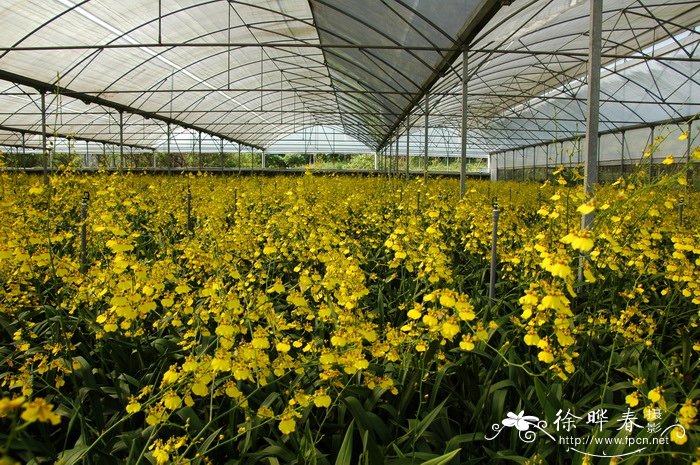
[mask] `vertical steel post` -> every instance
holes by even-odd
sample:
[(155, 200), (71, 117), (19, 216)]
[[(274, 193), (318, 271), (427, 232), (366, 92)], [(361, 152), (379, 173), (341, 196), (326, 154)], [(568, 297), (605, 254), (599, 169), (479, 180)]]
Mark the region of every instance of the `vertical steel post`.
[(265, 148), (261, 149), (261, 166), (263, 170), (266, 169), (266, 165)]
[(203, 167), (202, 143), (202, 135), (201, 131), (198, 131), (198, 151), (199, 171), (201, 171)]
[[(601, 54), (602, 40), (602, 20), (603, 0), (590, 0), (589, 32), (588, 88), (588, 96), (586, 133), (584, 169), (584, 192), (589, 197), (593, 195), (593, 189), (598, 180), (599, 115), (600, 91)], [(592, 228), (594, 216), (592, 212), (582, 216), (581, 229)], [(581, 268), (579, 274), (583, 273)]]
[(221, 141), (221, 155), (220, 153), (221, 161), (221, 170), (223, 173), (224, 169), (224, 163), (225, 165), (224, 158), (224, 140), (222, 136)]
[(426, 92), (425, 97), (424, 122), (424, 182), (427, 182), (428, 176), (428, 158), (429, 154), (428, 147), (428, 136), (429, 114), (429, 92)]
[(406, 123), (406, 166), (405, 175), (407, 181), (409, 179), (410, 171), (410, 129), (409, 120), (407, 116)]
[(186, 211), (187, 225), (187, 229), (188, 233), (191, 233), (193, 229), (192, 227), (191, 214), (191, 193), (190, 186), (188, 186), (186, 196)]
[(468, 102), (467, 98), (468, 84), (468, 48), (465, 46), (462, 52), (463, 67), (462, 72), (462, 107), (461, 142), (461, 153), (460, 176), (460, 198), (463, 198), (466, 192), (466, 174), (467, 152), (467, 106)]
[(497, 203), (494, 201), (492, 213), (492, 222), (493, 220), (492, 229), (491, 254), (490, 271), (489, 299), (493, 302), (495, 298), (496, 269), (497, 267), (497, 248), (498, 226), (500, 211)]
[(691, 132), (693, 129), (693, 122), (691, 119), (688, 123), (688, 136), (686, 139), (685, 155), (686, 169), (684, 174), (686, 182), (685, 189), (688, 190), (688, 185), (687, 181), (690, 181), (688, 174), (691, 168), (690, 160), (692, 160), (692, 154), (691, 156), (692, 149), (691, 145), (693, 140)]
[(379, 165), (378, 166), (379, 160), (378, 150), (375, 150), (374, 157), (374, 171), (378, 171)]
[(87, 207), (87, 202), (89, 198), (89, 193), (85, 191), (81, 201), (81, 207), (80, 250), (80, 271), (84, 274), (87, 270), (87, 234), (86, 229)]
[(26, 166), (26, 140), (25, 142), (26, 137), (26, 133), (22, 132), (21, 134), (22, 144), (22, 166)]
[(649, 159), (649, 166), (648, 171), (649, 181), (651, 184), (653, 173), (653, 157), (656, 150), (655, 146), (655, 126), (651, 126), (650, 140), (651, 142), (649, 150), (650, 154)]
[(624, 178), (625, 170), (625, 133), (624, 129), (621, 133), (621, 144), (620, 165), (621, 163), (620, 170), (620, 176)]
[(47, 158), (48, 158), (47, 151), (47, 145), (46, 122), (46, 95), (45, 91), (41, 91), (41, 104), (42, 122), (41, 120), (42, 128), (42, 149), (43, 179), (44, 183), (48, 185), (49, 181), (48, 173)]
[(242, 167), (241, 150), (241, 145), (239, 142), (238, 147), (238, 169), (239, 175), (240, 175)]
[(167, 123), (167, 154), (166, 158), (167, 172), (169, 176), (171, 173), (172, 158), (171, 155), (171, 144), (170, 140), (171, 136), (171, 128), (170, 123)]
[(162, 44), (162, 0), (158, 0), (158, 44)]
[[(493, 178), (494, 181), (498, 181), (498, 153), (492, 155), (492, 157), (496, 159), (496, 166), (494, 171), (495, 175)], [(491, 187), (492, 186), (489, 186), (489, 190)]]
[(396, 177), (399, 177), (399, 171), (400, 173), (399, 164), (399, 158), (400, 140), (400, 136), (397, 130), (396, 147), (395, 157), (394, 164), (394, 173)]
[(123, 123), (123, 111), (119, 110), (119, 133), (120, 155), (120, 170), (123, 168), (124, 164), (124, 147), (123, 142), (124, 144)]

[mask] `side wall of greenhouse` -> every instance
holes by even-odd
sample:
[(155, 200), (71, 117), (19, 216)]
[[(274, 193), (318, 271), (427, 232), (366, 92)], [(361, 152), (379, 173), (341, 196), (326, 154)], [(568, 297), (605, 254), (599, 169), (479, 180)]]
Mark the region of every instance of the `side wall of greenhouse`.
[[(692, 175), (700, 168), (692, 159), (692, 151), (700, 144), (700, 122), (691, 120), (686, 122), (652, 125), (602, 133), (599, 138), (599, 181), (604, 182), (613, 182), (621, 176), (626, 176), (640, 169), (648, 171), (652, 178), (665, 173), (676, 172), (690, 162), (688, 177), (696, 184), (700, 181), (700, 177)], [(570, 168), (583, 165), (584, 136), (528, 146), (490, 153), (490, 172), (492, 180), (545, 181), (552, 172), (561, 166)]]

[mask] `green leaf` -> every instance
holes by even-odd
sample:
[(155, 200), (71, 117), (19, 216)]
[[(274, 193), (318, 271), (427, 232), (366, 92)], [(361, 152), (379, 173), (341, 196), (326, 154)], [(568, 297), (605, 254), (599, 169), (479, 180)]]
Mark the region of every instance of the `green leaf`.
[(461, 450), (461, 448), (432, 459), (422, 462), (422, 465), (445, 465), (449, 463)]
[(349, 425), (345, 435), (336, 459), (335, 465), (351, 465), (352, 451), (354, 428), (354, 420), (352, 420)]
[(443, 409), (447, 399), (445, 399), (421, 420), (413, 425), (397, 442), (400, 444), (409, 439), (413, 439), (413, 443), (422, 436), (428, 428), (438, 416)]
[(66, 450), (60, 453), (54, 465), (72, 465), (80, 463), (86, 453), (89, 451), (90, 447), (87, 445), (81, 445), (81, 446), (71, 449)]

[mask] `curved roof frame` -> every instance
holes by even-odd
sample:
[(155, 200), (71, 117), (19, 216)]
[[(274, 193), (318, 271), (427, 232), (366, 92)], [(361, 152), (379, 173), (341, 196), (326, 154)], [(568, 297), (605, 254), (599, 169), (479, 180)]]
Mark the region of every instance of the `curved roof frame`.
[[(32, 33), (36, 32), (52, 22), (54, 20), (79, 7), (87, 4), (90, 0), (85, 0), (76, 4), (75, 4), (67, 10), (65, 10), (56, 16), (51, 18), (35, 29)], [(394, 66), (389, 62), (374, 54), (370, 51), (366, 52), (375, 58), (380, 64), (392, 69), (392, 71), (401, 75), (406, 79), (410, 81), (411, 77)], [(67, 75), (71, 71), (83, 65), (87, 62), (88, 64), (100, 54), (105, 48), (100, 48), (93, 53), (89, 55), (69, 69)], [(161, 20), (162, 18), (155, 18), (139, 25), (126, 32), (120, 36), (114, 37), (109, 43), (113, 43), (123, 37), (145, 25)], [(215, 0), (213, 0), (185, 7), (166, 13), (163, 18), (170, 15), (175, 15), (185, 10), (199, 6), (206, 3), (215, 3)], [(269, 11), (273, 11), (256, 5), (245, 2), (237, 2), (231, 1), (230, 4), (239, 4), (262, 9)], [(392, 88), (398, 93), (404, 92), (408, 93), (410, 89), (402, 88)], [(137, 68), (143, 65), (143, 62), (136, 64), (133, 68), (122, 75), (122, 77)], [(366, 122), (356, 118), (353, 125), (362, 126)], [(15, 48), (30, 36), (32, 35), (30, 33), (23, 38), (15, 43)], [(291, 19), (295, 21), (299, 21), (304, 22), (304, 20), (296, 17), (292, 17), (282, 14), (282, 16), (286, 16), (286, 19)], [(148, 59), (149, 60), (160, 55), (168, 52), (172, 48), (166, 48), (157, 55)], [(111, 86), (118, 82), (119, 78), (111, 84), (105, 87), (104, 91), (107, 92), (110, 90)], [(422, 61), (419, 55), (408, 50), (416, 59)], [(440, 30), (445, 37), (449, 37), (446, 33), (433, 24), (436, 29)], [(245, 27), (256, 27), (256, 24), (246, 24)], [(328, 49), (324, 49), (324, 53), (334, 53)], [(404, 4), (406, 3), (401, 2), (401, 5), (405, 8), (410, 8)], [(378, 99), (377, 97), (373, 96), (371, 92), (366, 95), (372, 95), (372, 99)], [(419, 86), (418, 82), (412, 82), (413, 86)], [(393, 41), (396, 46), (402, 45), (396, 41)], [(377, 33), (383, 34), (381, 30), (375, 29)], [(368, 73), (372, 73), (370, 69), (363, 70)], [(391, 84), (387, 80), (384, 84), (391, 86)], [(210, 57), (202, 57), (202, 61), (207, 59)], [(390, 41), (391, 37), (384, 35)], [(384, 105), (387, 102), (377, 102)], [(275, 14), (280, 14), (280, 12), (274, 11)], [(218, 31), (214, 31), (209, 34), (214, 34)], [(332, 30), (326, 32), (333, 34)], [(132, 104), (137, 100), (138, 99), (133, 99)], [(230, 49), (225, 51), (230, 54)], [(381, 77), (376, 74), (377, 78), (381, 79)], [(428, 63), (422, 62), (428, 67)], [(359, 18), (353, 18), (357, 20), (362, 20)], [(255, 62), (250, 65), (254, 66)], [(371, 107), (365, 109), (370, 110)], [(179, 69), (174, 74), (180, 71)], [(163, 106), (169, 105), (167, 103)], [(426, 18), (422, 17), (425, 21)], [(148, 93), (147, 90), (144, 94)], [(369, 114), (369, 111), (365, 112)]]
[[(471, 11), (461, 10), (460, 24), (425, 9), (430, 0), (360, 0), (346, 4), (322, 0), (289, 0), (282, 4), (236, 0), (198, 0), (184, 6), (167, 0), (158, 12), (143, 9), (133, 20), (101, 32), (92, 43), (45, 44), (30, 39), (44, 40), (54, 25), (81, 14), (81, 8), (106, 7), (105, 20), (116, 17), (124, 9), (112, 0), (59, 0), (64, 9), (50, 8), (45, 18), (37, 11), (39, 21), (18, 37), (13, 30), (12, 46), (0, 46), (0, 78), (20, 85), (0, 93), (0, 100), (27, 86), (100, 105), (91, 112), (66, 114), (62, 122), (67, 129), (86, 127), (79, 135), (115, 140), (112, 126), (120, 112), (126, 124), (143, 124), (146, 118), (259, 148), (268, 146), (292, 131), (316, 124), (341, 125), (347, 134), (380, 151), (403, 132), (422, 125), (426, 92), (430, 92), (430, 127), (461, 128), (461, 50), (469, 43), (468, 122), (471, 145), (491, 149), (517, 146), (524, 141), (555, 139), (574, 133), (585, 112), (587, 0), (516, 0), (504, 8), (495, 0), (442, 0), (445, 9), (473, 3)], [(605, 0), (603, 70), (609, 84), (601, 89), (601, 125), (612, 128), (653, 118), (681, 119), (700, 106), (685, 87), (700, 88), (699, 50), (700, 44), (700, 6), (693, 0)], [(63, 84), (44, 72), (44, 80), (26, 76), (32, 57), (62, 49), (73, 52), (61, 72)], [(162, 42), (161, 23), (185, 22), (206, 12), (223, 13), (225, 7), (228, 19), (217, 18), (179, 34), (180, 41)], [(119, 74), (95, 75), (111, 59), (125, 57), (126, 68)], [(17, 106), (16, 118), (1, 117), (3, 122), (29, 118), (36, 98), (25, 92), (32, 102)], [(123, 141), (132, 144), (156, 139), (132, 132)], [(158, 31), (158, 42), (146, 43), (152, 32)], [(679, 83), (662, 82), (663, 75), (673, 76)], [(15, 129), (32, 128), (25, 121)]]

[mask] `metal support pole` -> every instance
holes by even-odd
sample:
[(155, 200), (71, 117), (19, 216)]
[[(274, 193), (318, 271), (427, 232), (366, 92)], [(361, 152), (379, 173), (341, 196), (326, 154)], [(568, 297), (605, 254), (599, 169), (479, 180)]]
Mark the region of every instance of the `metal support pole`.
[(648, 169), (649, 183), (651, 183), (653, 174), (653, 159), (654, 153), (656, 149), (654, 146), (655, 142), (655, 126), (651, 126), (650, 131), (651, 129), (650, 136), (650, 142), (651, 140), (649, 151), (650, 152)]
[(691, 159), (692, 146), (692, 125), (693, 121), (691, 120), (692, 121), (688, 121), (687, 125), (688, 125), (686, 141), (686, 162), (689, 163)]
[(266, 169), (266, 162), (265, 155), (265, 151), (263, 148), (261, 151), (261, 165), (262, 169)]
[(22, 144), (22, 163), (21, 165), (26, 167), (27, 163), (26, 162), (26, 140), (25, 142), (26, 135), (23, 131), (21, 134)]
[(624, 178), (625, 170), (625, 133), (624, 129), (621, 133), (621, 143), (620, 164), (620, 176)]
[[(490, 153), (489, 156), (489, 164), (488, 162), (489, 167), (489, 171), (491, 175), (490, 178), (491, 181), (497, 180), (498, 176), (498, 154)], [(493, 166), (494, 162), (494, 158), (495, 160), (495, 167)], [(490, 190), (490, 185), (489, 188)]]
[(202, 144), (202, 134), (200, 130), (198, 133), (198, 152), (199, 166), (199, 170), (201, 171), (203, 167)]
[[(600, 91), (601, 51), (602, 35), (602, 14), (603, 0), (590, 0), (589, 35), (588, 87), (588, 95), (586, 135), (586, 154), (584, 162), (584, 192), (589, 197), (593, 195), (593, 189), (598, 180), (598, 138)], [(592, 228), (594, 216), (592, 212), (582, 216), (581, 229)], [(579, 274), (583, 273), (581, 268)]]
[(429, 92), (426, 92), (425, 97), (424, 122), (424, 182), (427, 182), (428, 176), (428, 136), (429, 114)]
[(461, 154), (460, 177), (460, 198), (463, 198), (466, 192), (466, 174), (467, 152), (467, 112), (468, 70), (468, 50), (466, 46), (462, 53), (463, 64), (462, 75), (462, 107), (461, 142)]
[(241, 154), (241, 145), (239, 142), (238, 147), (238, 171), (240, 175), (242, 166)]
[(495, 298), (496, 268), (497, 268), (497, 248), (498, 226), (499, 217), (500, 211), (497, 203), (495, 201), (493, 205), (492, 216), (493, 223), (492, 228), (491, 255), (490, 272), (489, 298), (492, 302)]
[(48, 185), (49, 183), (48, 171), (47, 160), (48, 156), (47, 151), (47, 144), (46, 121), (46, 94), (42, 90), (41, 95), (41, 104), (42, 122), (41, 120), (42, 128), (42, 149), (43, 179), (45, 184)]
[(390, 179), (391, 175), (392, 161), (393, 146), (393, 142), (390, 142), (387, 148), (387, 151), (386, 166), (387, 175)]
[(86, 273), (87, 269), (87, 234), (86, 230), (87, 208), (87, 204), (89, 197), (89, 192), (85, 192), (81, 200), (81, 225), (80, 232), (81, 230), (80, 241), (80, 270), (82, 274)]
[(186, 197), (186, 211), (187, 225), (187, 229), (188, 233), (191, 233), (193, 229), (192, 227), (191, 212), (191, 191), (189, 185), (188, 187)]
[(167, 154), (166, 158), (167, 170), (169, 176), (171, 173), (172, 158), (171, 155), (171, 144), (170, 140), (171, 132), (171, 128), (170, 123), (167, 123)]
[(224, 140), (222, 136), (221, 141), (221, 170), (223, 173), (224, 167)]
[(119, 133), (120, 155), (120, 170), (123, 168), (124, 164), (124, 146), (123, 144), (124, 140), (123, 127), (124, 129), (123, 116), (123, 111), (119, 110)]
[(398, 177), (399, 175), (399, 150), (400, 142), (399, 135), (397, 132), (396, 145), (395, 155), (394, 166), (394, 175)]
[(406, 124), (406, 166), (405, 175), (407, 181), (409, 179), (410, 171), (410, 126), (407, 117)]
[(379, 164), (379, 158), (378, 151), (375, 151), (374, 156), (374, 171), (378, 171), (379, 167), (378, 162)]

